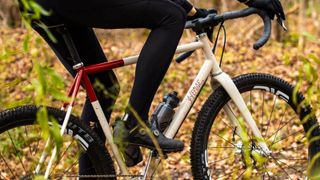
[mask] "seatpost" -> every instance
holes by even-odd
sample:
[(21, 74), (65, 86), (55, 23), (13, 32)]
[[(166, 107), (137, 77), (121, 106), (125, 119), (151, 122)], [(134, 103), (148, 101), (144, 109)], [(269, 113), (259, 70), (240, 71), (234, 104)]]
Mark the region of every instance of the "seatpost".
[(63, 38), (65, 43), (66, 43), (68, 50), (71, 56), (72, 60), (74, 63), (73, 69), (77, 70), (78, 69), (84, 66), (83, 65), (83, 64), (80, 57), (73, 40), (68, 30), (65, 26), (61, 26), (63, 27), (57, 27), (57, 31), (61, 34)]

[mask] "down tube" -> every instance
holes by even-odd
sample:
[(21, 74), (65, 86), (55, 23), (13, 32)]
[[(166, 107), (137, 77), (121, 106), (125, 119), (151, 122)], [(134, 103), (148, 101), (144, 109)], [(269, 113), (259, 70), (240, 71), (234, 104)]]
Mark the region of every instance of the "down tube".
[(165, 133), (165, 136), (169, 138), (174, 138), (185, 118), (188, 114), (195, 101), (212, 70), (213, 66), (213, 60), (205, 60), (205, 61), (200, 70), (200, 71), (195, 79), (192, 84), (186, 95), (180, 105), (178, 109), (173, 118), (173, 120), (168, 129)]

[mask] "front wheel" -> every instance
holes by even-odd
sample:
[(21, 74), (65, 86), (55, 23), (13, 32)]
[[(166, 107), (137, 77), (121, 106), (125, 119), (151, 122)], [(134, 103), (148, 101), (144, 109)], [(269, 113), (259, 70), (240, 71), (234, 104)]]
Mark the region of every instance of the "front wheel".
[(294, 93), (294, 87), (282, 80), (273, 76), (265, 74), (247, 74), (235, 78), (234, 82), (239, 90), (259, 129), (265, 141), (272, 153), (267, 156), (258, 145), (258, 141), (245, 123), (243, 126), (248, 138), (247, 140), (241, 140), (237, 134), (237, 130), (231, 123), (223, 107), (228, 106), (236, 119), (240, 122), (244, 121), (239, 111), (226, 92), (222, 87), (217, 88), (213, 94), (208, 99), (202, 108), (199, 114), (193, 131), (193, 135), (191, 145), (191, 152), (192, 172), (195, 179), (241, 179), (245, 178), (256, 179), (300, 179), (316, 172), (319, 161), (316, 157), (317, 153), (320, 152), (319, 129), (318, 123), (316, 118), (312, 113), (311, 108), (303, 103), (304, 98), (301, 93)]

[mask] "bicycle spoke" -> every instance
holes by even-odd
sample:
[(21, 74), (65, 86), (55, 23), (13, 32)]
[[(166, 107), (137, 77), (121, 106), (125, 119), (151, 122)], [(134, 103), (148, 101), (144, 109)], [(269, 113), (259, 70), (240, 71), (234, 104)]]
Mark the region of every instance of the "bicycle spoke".
[[(282, 152), (286, 152), (291, 151), (295, 149), (296, 148), (292, 147), (288, 149), (282, 149), (282, 151), (277, 151), (279, 152), (271, 153), (275, 156), (277, 156), (277, 154), (280, 154), (280, 156)], [(303, 144), (299, 145), (302, 146), (303, 146)]]
[(54, 172), (54, 171), (58, 165), (58, 161), (59, 163), (63, 158), (66, 153), (73, 143), (74, 141), (74, 139), (72, 139), (71, 143), (70, 143), (62, 154), (58, 160), (57, 159), (54, 167), (53, 167), (51, 172), (49, 176), (51, 176), (52, 172)]
[[(289, 177), (291, 179), (290, 175), (287, 173), (281, 165), (280, 163), (287, 165), (286, 167), (294, 170), (297, 172), (298, 172), (303, 175), (303, 172), (299, 171), (286, 163), (281, 161), (273, 155), (276, 155), (274, 154), (273, 154), (268, 157), (270, 157), (274, 160), (277, 165), (277, 167), (278, 165), (280, 169), (286, 173)], [(292, 158), (290, 159), (286, 158), (285, 160), (297, 160)], [(306, 160), (304, 159), (298, 159), (301, 160)], [(280, 155), (280, 152), (276, 152), (279, 153)], [(266, 166), (265, 169), (267, 169)], [(269, 174), (268, 175), (269, 177)]]
[(289, 137), (297, 134), (298, 133), (304, 132), (302, 131), (304, 130), (299, 130), (301, 131), (298, 131), (287, 136), (275, 142), (270, 145), (271, 146), (278, 143), (279, 142)]
[(65, 169), (64, 174), (71, 170), (74, 166), (78, 164), (79, 160), (81, 157), (80, 157), (75, 160), (77, 161), (75, 161), (71, 164), (71, 168), (70, 166), (66, 171)]
[(243, 175), (249, 168), (246, 168), (241, 174), (240, 172), (240, 176), (237, 178), (235, 179), (240, 179)]
[(216, 133), (212, 133), (214, 134), (222, 139), (228, 143), (234, 146), (235, 148), (236, 146), (236, 145), (224, 138)]
[[(266, 171), (263, 175), (264, 176), (265, 173), (266, 173), (269, 179), (271, 179), (271, 177), (268, 171), (268, 167), (267, 169), (266, 165), (264, 165), (264, 168)], [(264, 179), (265, 178), (263, 178), (263, 179)]]
[(225, 179), (229, 179), (229, 177), (231, 177), (233, 173), (234, 172), (231, 172), (219, 178), (226, 177)]
[[(286, 126), (290, 123), (288, 122), (290, 122), (294, 119), (292, 117), (290, 120), (283, 123), (284, 125), (279, 128), (279, 129), (268, 137), (265, 139), (268, 140), (273, 136), (276, 137), (276, 134)], [(272, 144), (274, 142), (273, 140)]]
[(261, 91), (263, 92), (262, 99), (262, 106), (261, 111), (262, 109), (261, 116), (260, 125), (260, 129), (264, 130), (263, 129), (263, 125), (264, 117), (264, 110), (265, 96), (265, 91)]
[[(228, 106), (230, 107), (230, 110), (235, 118), (238, 119), (235, 117), (237, 117), (235, 112), (234, 111), (231, 107), (232, 106)], [(248, 138), (252, 140), (253, 139), (250, 134), (246, 134), (250, 137)], [(231, 127), (232, 131), (234, 128)]]
[[(28, 138), (29, 136), (29, 134), (26, 126), (24, 128), (27, 139), (30, 139)], [(32, 153), (30, 144), (29, 146), (29, 150), (30, 154)]]
[(274, 96), (273, 105), (273, 107), (269, 117), (268, 124), (266, 131), (266, 132), (265, 136), (268, 137), (268, 132), (271, 122), (272, 117), (275, 107), (277, 100), (277, 96)]
[[(232, 108), (231, 109), (231, 105), (229, 103), (229, 108), (235, 118), (238, 119), (235, 117), (237, 117), (234, 112)], [(234, 129), (234, 127), (230, 125), (228, 125), (230, 124), (225, 122), (228, 127), (232, 130)], [(223, 122), (224, 122), (224, 121), (223, 120)]]
[(228, 171), (224, 166), (223, 164), (225, 164), (223, 161), (227, 160), (233, 157), (230, 156), (210, 163), (208, 164), (211, 166), (215, 167), (217, 166), (222, 168), (216, 169), (214, 167), (214, 172), (215, 172), (217, 176), (216, 179), (221, 179), (221, 178), (225, 179), (229, 179), (235, 172), (237, 172), (241, 171), (242, 167), (240, 159), (236, 158), (238, 160), (235, 160), (233, 164), (228, 165), (228, 169), (232, 171), (230, 172), (228, 172)]
[(21, 164), (23, 168), (25, 173), (27, 174), (26, 168), (25, 167), (23, 163), (22, 164), (22, 160), (20, 154), (19, 154), (17, 149), (14, 143), (9, 131), (7, 133), (9, 136), (11, 142), (14, 148), (15, 152), (18, 156), (18, 158), (20, 162), (20, 164)]
[[(303, 175), (304, 173), (291, 166), (286, 164), (287, 163), (280, 161), (278, 158), (277, 160), (278, 162), (284, 164), (288, 166), (285, 167), (287, 167), (294, 170), (299, 173)], [(301, 166), (299, 167), (304, 167), (302, 166)], [(275, 159), (276, 159), (276, 158), (275, 157)]]
[(1, 173), (0, 175), (2, 179), (6, 179)]
[[(277, 157), (280, 156), (278, 157), (283, 157), (283, 152), (289, 152), (295, 149), (297, 147), (290, 147), (292, 148), (283, 149), (274, 153), (273, 154), (272, 152), (273, 156)], [(301, 160), (304, 158), (291, 158), (292, 160), (296, 159), (297, 160)], [(301, 146), (304, 144), (299, 145)], [(288, 159), (287, 157), (286, 159)]]
[[(285, 110), (282, 116), (279, 124), (277, 129), (275, 133), (272, 134), (274, 134), (274, 138), (272, 142), (273, 144), (275, 140), (278, 132), (281, 130), (279, 129), (281, 125), (284, 118), (284, 116), (286, 113), (286, 112), (288, 105), (286, 105)], [(266, 135), (267, 139), (269, 139), (268, 136), (267, 137)], [(285, 123), (285, 125), (287, 124), (289, 123)], [(272, 137), (272, 136), (273, 135), (269, 136)]]
[(251, 107), (250, 112), (254, 111), (253, 110), (253, 106), (252, 99), (252, 91), (250, 91), (250, 95), (249, 99), (250, 103), (250, 109)]
[(285, 170), (277, 160), (278, 159), (275, 159), (271, 154), (270, 156), (274, 161), (279, 168), (284, 172), (285, 172), (290, 179), (292, 179), (288, 173), (288, 172), (285, 171)]
[(236, 148), (234, 147), (226, 147), (228, 146), (224, 147), (220, 147), (212, 146), (214, 147), (210, 146), (212, 147), (209, 146), (208, 148), (219, 149), (219, 148), (223, 149), (221, 148), (230, 149)]
[(233, 129), (233, 127), (223, 119), (222, 118), (222, 122), (226, 124), (226, 126), (230, 128), (231, 129)]
[[(234, 172), (232, 170), (232, 172), (225, 174), (221, 176), (218, 176), (217, 179), (222, 179), (220, 178), (226, 177), (230, 177)], [(225, 178), (227, 179), (229, 178)], [(222, 171), (223, 171), (223, 170), (222, 169)]]
[[(288, 160), (301, 161), (305, 161), (307, 159), (301, 158), (284, 158), (282, 159)], [(279, 159), (279, 158), (278, 157), (278, 159)]]
[[(17, 178), (15, 174), (14, 174), (12, 170), (9, 166), (5, 159), (4, 158), (0, 152), (0, 156), (2, 160), (3, 160), (6, 165), (6, 166), (9, 170), (12, 175), (16, 178)], [(4, 179), (6, 179), (5, 177)]]
[(211, 164), (215, 164), (215, 163), (223, 161), (230, 158), (231, 157), (226, 157), (228, 158), (225, 158), (212, 162), (209, 163), (209, 166)]
[(42, 133), (42, 132), (41, 130), (38, 137), (41, 138), (37, 141), (36, 146), (34, 150), (34, 154), (35, 153), (37, 152), (39, 148), (39, 144), (41, 139)]

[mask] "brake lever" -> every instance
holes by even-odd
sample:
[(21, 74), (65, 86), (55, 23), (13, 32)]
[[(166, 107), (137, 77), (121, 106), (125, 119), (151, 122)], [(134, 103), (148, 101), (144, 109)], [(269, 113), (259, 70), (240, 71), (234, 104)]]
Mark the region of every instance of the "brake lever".
[(286, 22), (281, 18), (280, 17), (278, 18), (277, 19), (278, 24), (282, 27), (284, 31), (288, 31), (288, 28), (286, 27), (284, 22)]

